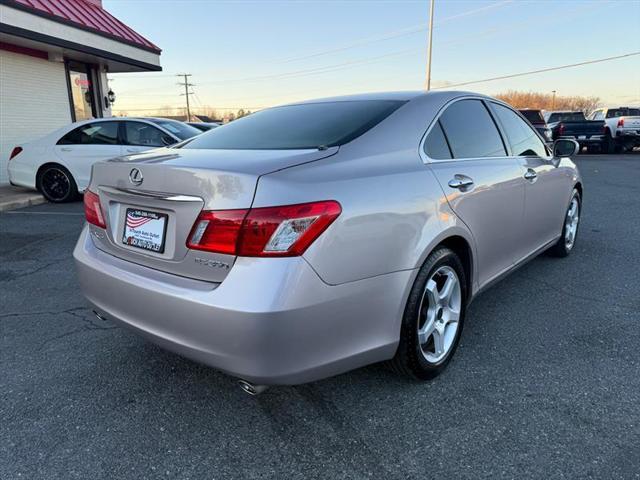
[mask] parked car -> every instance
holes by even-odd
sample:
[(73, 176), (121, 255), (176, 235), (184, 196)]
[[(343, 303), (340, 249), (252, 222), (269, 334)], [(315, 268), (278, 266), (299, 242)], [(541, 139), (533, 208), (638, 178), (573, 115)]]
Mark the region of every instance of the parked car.
[(520, 109), (519, 111), (534, 127), (546, 142), (553, 142), (552, 132), (550, 128), (548, 127), (541, 110), (535, 109)]
[(211, 129), (219, 127), (221, 124), (217, 122), (187, 122), (187, 124), (203, 132), (211, 130)]
[(175, 144), (202, 132), (181, 122), (159, 118), (118, 118), (114, 117), (77, 122), (61, 128), (42, 138), (16, 146), (11, 152), (8, 165), (9, 180), (11, 184), (39, 190), (47, 200), (58, 203), (74, 200), (88, 185), (93, 163), (125, 154), (135, 153)]
[(583, 187), (576, 165), (567, 157), (578, 150), (575, 140), (559, 140), (554, 143), (555, 156), (520, 113), (494, 98), (463, 92), (406, 92), (352, 96), (306, 102), (263, 110), (191, 140), (179, 148), (163, 149), (96, 163), (85, 199), (86, 224), (74, 252), (81, 289), (98, 316), (123, 324), (164, 347), (240, 378), (243, 390), (256, 394), (266, 385), (308, 382), (387, 359), (398, 371), (418, 379), (432, 378), (448, 364), (457, 346), (470, 300), (507, 273), (547, 249), (559, 256), (568, 256), (575, 246)]
[(554, 140), (562, 138), (576, 140), (579, 144), (581, 149), (586, 146), (588, 150), (604, 151), (606, 139), (604, 134), (605, 124), (603, 121), (587, 120), (582, 111), (554, 111), (545, 113), (545, 119), (552, 132), (552, 137)]
[(619, 107), (617, 108), (608, 108), (598, 109), (591, 113), (590, 120), (601, 120), (605, 122), (605, 140), (606, 150), (609, 154), (618, 151), (630, 150), (636, 147), (640, 146), (640, 108)]

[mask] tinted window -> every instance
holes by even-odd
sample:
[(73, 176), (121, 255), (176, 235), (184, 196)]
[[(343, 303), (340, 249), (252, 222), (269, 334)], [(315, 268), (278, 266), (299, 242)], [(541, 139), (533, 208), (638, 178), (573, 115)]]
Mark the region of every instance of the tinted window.
[(444, 135), (439, 120), (431, 130), (425, 141), (424, 150), (428, 157), (434, 159), (450, 159), (452, 158), (447, 141)]
[(350, 141), (370, 129), (400, 107), (405, 102), (391, 101), (340, 101), (283, 106), (260, 111), (234, 121), (228, 124), (205, 133), (188, 144), (183, 148), (208, 149), (299, 149), (341, 145)]
[(440, 117), (440, 122), (449, 142), (454, 158), (473, 158), (506, 156), (506, 152), (497, 128), (484, 104), (479, 100), (463, 100), (454, 103), (448, 107)]
[(640, 116), (640, 109), (634, 108), (620, 108), (616, 109), (608, 109), (606, 117), (611, 118), (621, 116)]
[(548, 123), (563, 122), (577, 122), (586, 120), (582, 112), (554, 112), (556, 113), (551, 113), (548, 119)]
[(170, 120), (162, 119), (149, 118), (148, 120), (160, 126), (182, 140), (186, 140), (187, 139), (195, 136), (201, 133), (201, 131), (189, 125), (182, 122)]
[(118, 122), (101, 122), (84, 125), (73, 130), (61, 138), (57, 143), (60, 144), (90, 144), (113, 145), (118, 144)]
[(125, 126), (127, 144), (130, 145), (157, 147), (173, 144), (177, 142), (175, 140), (158, 129), (148, 124), (140, 122), (136, 122), (126, 121)]
[(502, 105), (493, 103), (494, 109), (499, 120), (503, 127), (512, 151), (512, 155), (517, 156), (535, 156), (546, 157), (547, 153), (544, 144), (530, 126), (512, 110)]
[(540, 111), (538, 110), (520, 110), (520, 113), (531, 123), (535, 125), (538, 124), (544, 124), (545, 122)]

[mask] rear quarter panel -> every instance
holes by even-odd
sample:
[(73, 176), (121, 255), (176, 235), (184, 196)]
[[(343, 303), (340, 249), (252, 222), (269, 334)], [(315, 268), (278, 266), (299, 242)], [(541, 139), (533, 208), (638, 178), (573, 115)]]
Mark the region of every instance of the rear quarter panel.
[(334, 285), (398, 271), (419, 268), (435, 244), (450, 235), (462, 235), (471, 243), (471, 236), (451, 210), (440, 186), (432, 172), (421, 160), (418, 150), (420, 140), (437, 109), (421, 104), (402, 107), (408, 109), (391, 122), (384, 122), (353, 142), (342, 147), (334, 157), (291, 168), (260, 177), (253, 206), (257, 207), (325, 200), (336, 200), (342, 205), (342, 213), (336, 220), (305, 252), (304, 257), (326, 283)]

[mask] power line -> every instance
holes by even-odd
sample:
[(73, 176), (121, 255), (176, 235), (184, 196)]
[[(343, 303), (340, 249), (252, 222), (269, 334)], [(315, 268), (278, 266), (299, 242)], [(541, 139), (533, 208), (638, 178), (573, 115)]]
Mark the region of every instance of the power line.
[(615, 60), (637, 55), (640, 55), (640, 51), (637, 51), (621, 55), (586, 61), (577, 63), (529, 71), (489, 78), (479, 80), (469, 81), (438, 87), (433, 87), (433, 89), (440, 89), (449, 88), (468, 85), (512, 78), (529, 75), (570, 68), (609, 61)]
[[(427, 25), (423, 23), (406, 27), (400, 29), (391, 31), (372, 37), (367, 37), (342, 46), (336, 47), (306, 55), (294, 57), (279, 61), (273, 62), (279, 64), (293, 62), (341, 52), (347, 50), (370, 44), (393, 39), (417, 33), (427, 29)], [(504, 6), (513, 3), (513, 0), (505, 0), (499, 2), (463, 12), (442, 19), (435, 24), (438, 26), (452, 20), (480, 13), (487, 10)]]

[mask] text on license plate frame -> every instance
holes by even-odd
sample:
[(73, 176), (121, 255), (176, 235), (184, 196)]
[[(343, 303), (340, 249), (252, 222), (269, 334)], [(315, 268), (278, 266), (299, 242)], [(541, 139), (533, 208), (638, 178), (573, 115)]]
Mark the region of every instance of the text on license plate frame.
[[(168, 214), (159, 212), (136, 208), (127, 208), (125, 214), (125, 219), (123, 228), (122, 243), (126, 245), (134, 247), (143, 250), (163, 254), (165, 249), (166, 238), (168, 219)], [(151, 217), (151, 221), (162, 220), (162, 230), (160, 243), (155, 242), (133, 237), (127, 237), (128, 228), (137, 228), (129, 224), (129, 219), (134, 221)], [(136, 225), (140, 228), (150, 221), (143, 222)], [(132, 218), (129, 217), (131, 211), (133, 215)], [(146, 242), (151, 246), (144, 246)]]

